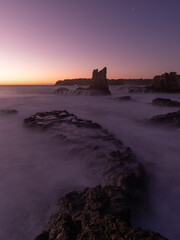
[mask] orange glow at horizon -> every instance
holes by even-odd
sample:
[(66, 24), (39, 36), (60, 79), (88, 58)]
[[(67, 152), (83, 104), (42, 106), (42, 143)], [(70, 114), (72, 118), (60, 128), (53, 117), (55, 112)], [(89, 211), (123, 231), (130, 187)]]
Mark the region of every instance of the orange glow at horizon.
[[(55, 84), (57, 80), (80, 78), (91, 78), (93, 69), (101, 69), (106, 66), (107, 68), (107, 78), (112, 79), (124, 78), (125, 79), (152, 78), (157, 75), (167, 72), (180, 72), (180, 49), (179, 47), (180, 35), (178, 22), (179, 14), (178, 8), (172, 4), (165, 11), (161, 11), (162, 7), (160, 3), (155, 5), (151, 3), (137, 3), (137, 10), (133, 10), (126, 1), (118, 1), (114, 4), (110, 1), (91, 1), (78, 1), (70, 0), (52, 1), (34, 0), (30, 1), (18, 0), (4, 0), (1, 2), (0, 13), (0, 85), (19, 84)], [(168, 18), (170, 10), (171, 7), (172, 16)], [(177, 10), (177, 14), (173, 13)]]
[[(21, 56), (17, 59), (15, 54), (10, 53), (6, 52), (0, 60), (0, 85), (21, 85), (55, 84), (59, 80), (79, 78), (91, 78), (93, 69), (97, 68), (97, 61), (93, 66), (92, 62), (90, 65), (82, 63), (82, 67), (70, 60), (68, 66), (68, 60), (63, 62), (59, 59), (55, 59), (50, 63), (45, 59), (39, 58), (39, 63), (33, 59), (37, 59), (37, 57), (28, 55), (26, 61), (24, 54), (18, 55)], [(113, 66), (107, 67), (108, 71), (107, 72), (107, 77), (112, 79), (125, 78), (139, 78), (143, 77), (133, 69), (132, 71), (124, 66), (121, 70), (121, 74), (118, 73), (118, 71), (112, 71)], [(105, 66), (102, 65), (98, 67), (99, 70)], [(59, 61), (61, 66), (58, 65)], [(129, 74), (126, 73), (129, 72)]]
[[(14, 73), (12, 70), (11, 74), (7, 74), (7, 72), (0, 72), (0, 85), (42, 85), (40, 84), (47, 85), (55, 84), (58, 80), (70, 79), (83, 78), (91, 78), (92, 76), (92, 70), (90, 73), (84, 74), (78, 73), (80, 74), (75, 73), (63, 74), (64, 75), (58, 74), (57, 75), (53, 74), (49, 77), (45, 76), (41, 76), (41, 75), (34, 72), (34, 76), (33, 73), (28, 75), (28, 77), (26, 76), (26, 72), (22, 73), (24, 72), (19, 73), (14, 71)], [(142, 77), (140, 77), (135, 75), (131, 76), (129, 76), (126, 74), (123, 76), (122, 74), (119, 78), (118, 75), (111, 75), (107, 74), (107, 78), (110, 79), (120, 79), (118, 78), (127, 79), (137, 79)]]
[[(74, 59), (69, 57), (63, 61), (59, 57), (55, 56), (55, 58), (50, 61), (46, 58), (34, 53), (26, 52), (26, 54), (22, 51), (17, 52), (16, 50), (12, 51), (5, 50), (1, 53), (0, 64), (0, 85), (22, 85), (55, 84), (59, 80), (79, 78), (91, 78), (93, 69), (99, 68), (99, 70), (106, 66), (107, 66), (107, 78), (112, 79), (125, 78), (147, 78), (150, 76), (152, 77), (149, 72), (149, 76), (142, 74), (136, 71), (135, 67), (131, 69), (126, 62), (118, 64), (114, 60), (109, 67), (108, 64), (98, 65), (98, 62), (103, 62), (102, 57), (94, 61), (93, 57), (85, 57), (86, 62), (78, 62)], [(119, 64), (122, 67), (119, 71)]]

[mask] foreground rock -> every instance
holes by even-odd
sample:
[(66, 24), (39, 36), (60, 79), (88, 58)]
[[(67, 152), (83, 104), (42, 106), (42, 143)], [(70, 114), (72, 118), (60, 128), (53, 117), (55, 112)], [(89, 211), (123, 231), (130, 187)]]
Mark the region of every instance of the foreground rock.
[(153, 100), (152, 103), (153, 105), (162, 106), (176, 107), (180, 107), (180, 102), (171, 100), (172, 99), (161, 98), (157, 98)]
[(101, 187), (103, 186), (98, 186), (94, 188), (88, 188), (81, 192), (74, 191), (68, 194), (60, 200), (56, 214), (54, 216), (54, 220), (50, 223), (48, 229), (38, 236), (37, 236), (35, 240), (112, 240), (116, 239), (119, 240), (129, 239), (136, 240), (142, 240), (146, 239), (151, 240), (166, 240), (160, 234), (147, 230), (143, 230), (139, 228), (133, 228), (130, 221), (130, 210), (127, 206), (123, 191), (117, 187), (109, 186)]
[(179, 111), (165, 114), (161, 115), (158, 115), (151, 118), (150, 121), (154, 123), (159, 124), (166, 125), (170, 127), (178, 127), (179, 129), (180, 125), (180, 109)]
[(0, 114), (5, 114), (9, 115), (10, 114), (14, 114), (18, 113), (18, 111), (14, 109), (1, 109), (0, 112)]
[(94, 70), (92, 75), (92, 79), (88, 88), (84, 88), (80, 87), (75, 90), (70, 90), (66, 88), (62, 87), (56, 90), (55, 93), (67, 94), (80, 95), (109, 95), (111, 94), (108, 86), (107, 78), (106, 77), (107, 69), (106, 67), (99, 71), (97, 70), (99, 69)]
[(59, 201), (57, 212), (52, 216), (49, 224), (44, 232), (35, 238), (38, 240), (88, 240), (143, 239), (157, 239), (155, 240), (165, 239), (158, 234), (132, 227), (130, 217), (130, 210), (127, 203), (129, 199), (138, 201), (145, 191), (146, 183), (145, 175), (142, 166), (138, 162), (130, 149), (125, 147), (123, 143), (105, 130), (98, 124), (88, 120), (81, 119), (65, 110), (61, 111), (54, 111), (37, 113), (24, 120), (25, 125), (28, 127), (38, 128), (47, 131), (63, 144), (72, 146), (70, 151), (75, 151), (76, 155), (81, 154), (80, 158), (86, 155), (90, 156), (89, 160), (84, 159), (89, 162), (88, 168), (89, 178), (94, 179), (94, 185), (102, 184), (94, 188), (87, 188), (83, 191), (79, 192), (75, 191), (68, 194)]
[(99, 184), (120, 186), (127, 192), (132, 195), (137, 195), (139, 190), (142, 188), (144, 181), (144, 175), (141, 164), (138, 163), (130, 148), (125, 147), (123, 143), (105, 130), (98, 124), (88, 120), (84, 120), (79, 118), (73, 114), (71, 114), (65, 110), (61, 111), (56, 111), (36, 113), (36, 114), (24, 120), (25, 126), (47, 130), (58, 139), (65, 144), (71, 146), (71, 151), (77, 154), (81, 152), (85, 155), (91, 155), (90, 159), (88, 172), (90, 172), (90, 177), (98, 180), (95, 182)]
[(115, 100), (120, 101), (131, 101), (133, 99), (129, 96), (121, 96), (123, 97), (119, 97), (115, 98)]
[(155, 76), (152, 83), (152, 89), (156, 91), (165, 92), (180, 92), (180, 88), (179, 83), (178, 84), (179, 76), (175, 73), (177, 72), (171, 72), (169, 73), (165, 73), (159, 76)]

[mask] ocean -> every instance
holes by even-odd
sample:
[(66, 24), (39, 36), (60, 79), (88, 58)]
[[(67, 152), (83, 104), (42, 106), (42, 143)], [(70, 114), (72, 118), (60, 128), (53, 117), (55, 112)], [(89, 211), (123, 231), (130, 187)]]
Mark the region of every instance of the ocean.
[[(67, 110), (81, 118), (91, 120), (100, 124), (119, 139), (134, 152), (138, 159), (145, 167), (148, 178), (148, 193), (143, 202), (136, 210), (132, 210), (132, 225), (158, 232), (169, 239), (174, 240), (180, 239), (180, 231), (179, 227), (180, 217), (180, 129), (171, 129), (149, 124), (145, 121), (155, 115), (176, 111), (179, 108), (152, 106), (151, 101), (158, 96), (180, 101), (180, 94), (140, 93), (127, 93), (127, 89), (118, 86), (110, 88), (112, 96), (90, 96), (60, 95), (54, 94), (55, 86), (0, 86), (0, 109), (16, 109), (18, 114), (0, 114), (0, 235), (0, 239), (17, 240), (31, 240), (42, 231), (59, 198), (70, 191), (94, 185), (94, 180), (86, 174), (89, 156), (89, 152), (81, 154), (68, 151), (69, 147), (59, 143), (46, 132), (26, 128), (23, 123), (24, 119), (37, 112), (55, 110)], [(114, 98), (127, 95), (131, 96), (133, 101), (117, 102)]]

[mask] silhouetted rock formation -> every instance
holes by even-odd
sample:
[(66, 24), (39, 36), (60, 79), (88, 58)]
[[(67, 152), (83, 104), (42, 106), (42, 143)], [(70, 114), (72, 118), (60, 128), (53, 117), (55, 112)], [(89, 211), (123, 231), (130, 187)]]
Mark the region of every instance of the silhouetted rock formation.
[(179, 76), (175, 73), (177, 72), (169, 72), (171, 73), (166, 73), (159, 76), (155, 76), (152, 83), (152, 87), (155, 91), (166, 92), (180, 92), (180, 87), (178, 82)]
[(14, 109), (1, 109), (0, 112), (0, 114), (14, 114), (18, 113), (18, 111)]
[(111, 94), (109, 90), (107, 81), (106, 76), (106, 68), (105, 68), (98, 72), (98, 70), (94, 70), (93, 73), (92, 79), (89, 87), (87, 88), (81, 88), (83, 87), (78, 88), (75, 90), (70, 90), (62, 88), (62, 87), (56, 90), (55, 93), (65, 94), (80, 95), (109, 95)]
[(160, 234), (147, 230), (143, 230), (139, 228), (133, 228), (130, 221), (130, 211), (126, 203), (123, 191), (117, 187), (109, 186), (101, 187), (103, 186), (98, 186), (94, 188), (88, 188), (81, 192), (74, 191), (68, 194), (64, 197), (60, 199), (57, 211), (54, 217), (54, 221), (50, 224), (48, 230), (39, 235), (35, 240), (123, 240), (127, 239), (132, 240), (166, 240)]
[(177, 75), (176, 72), (172, 72), (170, 73), (166, 73), (159, 76), (155, 76), (153, 80), (152, 79), (152, 84), (148, 86), (143, 86), (133, 87), (129, 88), (129, 92), (136, 93), (143, 93), (160, 92), (180, 92), (180, 88), (179, 84), (180, 80), (180, 75)]
[(180, 107), (180, 102), (176, 101), (172, 101), (171, 99), (161, 98), (157, 98), (153, 100), (152, 103), (153, 105), (162, 106), (176, 107)]
[(88, 89), (89, 90), (91, 90), (99, 92), (103, 94), (109, 95), (112, 93), (110, 93), (108, 85), (106, 76), (107, 70), (106, 66), (105, 68), (104, 68), (100, 71), (98, 73), (98, 69), (96, 69), (93, 71), (92, 80), (90, 85)]
[(115, 100), (120, 101), (129, 101), (133, 99), (129, 96), (121, 96), (123, 97), (119, 97), (115, 98)]
[(150, 121), (154, 123), (166, 125), (170, 127), (178, 127), (179, 129), (180, 125), (180, 109), (179, 111), (165, 114), (161, 115), (157, 115), (152, 117), (150, 120)]

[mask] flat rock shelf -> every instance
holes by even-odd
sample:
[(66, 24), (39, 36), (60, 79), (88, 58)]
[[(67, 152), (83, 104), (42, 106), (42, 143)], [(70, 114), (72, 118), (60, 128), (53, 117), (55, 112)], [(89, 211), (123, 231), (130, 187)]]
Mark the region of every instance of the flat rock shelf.
[(59, 200), (57, 211), (52, 217), (50, 222), (45, 231), (35, 238), (38, 240), (83, 240), (136, 239), (157, 239), (155, 240), (165, 239), (157, 233), (151, 231), (134, 228), (131, 223), (131, 212), (128, 203), (129, 199), (138, 201), (146, 188), (146, 176), (142, 165), (137, 160), (131, 149), (125, 146), (121, 141), (104, 129), (97, 123), (87, 120), (81, 119), (65, 110), (60, 111), (42, 112), (35, 114), (24, 120), (26, 127), (38, 128), (47, 131), (58, 139), (69, 145), (74, 149), (81, 151), (88, 148), (92, 160), (89, 166), (89, 171), (90, 177), (96, 178), (99, 184), (98, 186), (85, 189), (81, 191), (74, 191), (69, 193)]

